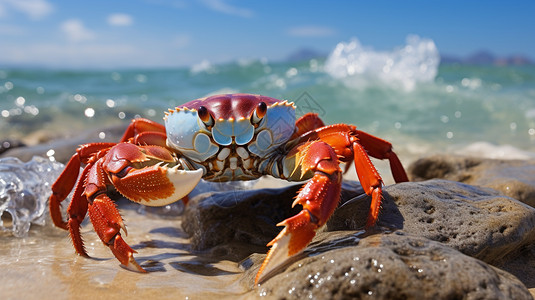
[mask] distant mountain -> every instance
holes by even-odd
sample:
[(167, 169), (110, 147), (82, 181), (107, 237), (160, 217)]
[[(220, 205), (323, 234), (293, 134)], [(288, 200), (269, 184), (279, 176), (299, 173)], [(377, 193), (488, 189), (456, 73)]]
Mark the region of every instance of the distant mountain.
[(485, 65), (530, 65), (535, 63), (531, 59), (526, 56), (520, 55), (513, 55), (506, 57), (499, 57), (495, 55), (488, 51), (483, 50), (474, 53), (465, 57), (454, 56), (450, 55), (441, 55), (441, 63), (460, 63), (464, 64)]
[[(441, 56), (441, 63), (447, 64), (450, 63), (454, 63), (478, 65), (533, 65), (535, 62), (525, 55), (512, 55), (505, 57), (496, 56), (492, 52), (485, 50), (481, 50), (464, 57), (445, 54)], [(313, 59), (318, 59), (326, 58), (329, 54), (310, 48), (301, 48), (291, 53), (283, 60), (286, 61), (292, 62), (303, 61)]]

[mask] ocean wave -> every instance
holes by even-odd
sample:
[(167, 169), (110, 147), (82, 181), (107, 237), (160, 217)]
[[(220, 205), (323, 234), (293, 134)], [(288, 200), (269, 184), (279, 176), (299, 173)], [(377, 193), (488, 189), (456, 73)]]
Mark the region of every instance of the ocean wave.
[(348, 87), (360, 89), (379, 84), (385, 85), (394, 88), (402, 88), (406, 91), (412, 91), (418, 83), (432, 82), (437, 74), (440, 61), (440, 56), (437, 48), (433, 40), (413, 35), (409, 35), (406, 40), (406, 44), (391, 51), (376, 51), (369, 47), (365, 47), (355, 38), (348, 42), (340, 42), (330, 54), (326, 60), (324, 70), (333, 77), (342, 80)]

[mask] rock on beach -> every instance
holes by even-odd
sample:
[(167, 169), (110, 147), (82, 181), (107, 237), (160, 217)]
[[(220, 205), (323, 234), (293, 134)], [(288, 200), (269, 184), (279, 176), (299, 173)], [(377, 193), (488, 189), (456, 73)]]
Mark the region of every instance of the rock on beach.
[[(230, 197), (228, 193), (201, 194), (189, 204), (185, 217), (186, 231), (192, 235), (193, 246), (199, 251), (216, 251), (226, 254), (232, 253), (235, 260), (243, 257), (242, 266), (245, 271), (242, 283), (252, 289), (252, 293), (279, 299), (300, 299), (304, 297), (338, 299), (348, 298), (403, 299), (533, 299), (528, 288), (534, 288), (533, 271), (535, 265), (533, 247), (535, 240), (535, 209), (510, 196), (498, 189), (451, 180), (426, 178), (422, 181), (397, 184), (385, 187), (382, 208), (377, 226), (369, 230), (363, 230), (369, 205), (369, 198), (363, 195), (357, 183), (345, 182), (341, 204), (327, 224), (298, 258), (259, 286), (254, 287), (254, 277), (265, 255), (252, 252), (265, 253), (265, 243), (273, 238), (280, 229), (274, 225), (296, 212), (289, 208), (299, 185), (280, 189), (265, 189), (255, 193), (234, 191)], [(238, 255), (232, 250), (235, 243), (249, 243), (251, 252)], [(464, 162), (446, 174), (465, 173), (472, 163)], [(499, 162), (502, 168), (515, 167), (517, 162)], [(497, 168), (494, 161), (481, 162), (492, 168)], [(526, 195), (519, 187), (513, 195)], [(413, 164), (410, 168), (412, 178), (416, 169)], [(522, 178), (526, 174), (508, 173)], [(481, 175), (490, 174), (481, 169)], [(526, 184), (527, 189), (534, 187)]]

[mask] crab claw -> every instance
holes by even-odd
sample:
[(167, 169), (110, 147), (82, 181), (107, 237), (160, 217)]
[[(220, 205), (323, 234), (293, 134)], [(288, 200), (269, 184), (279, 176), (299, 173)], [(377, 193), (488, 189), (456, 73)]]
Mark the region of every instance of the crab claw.
[[(203, 169), (189, 171), (189, 170), (180, 169), (182, 166), (173, 154), (163, 147), (152, 145), (142, 146), (126, 143), (120, 143), (115, 146), (107, 153), (102, 166), (110, 176), (113, 185), (122, 195), (131, 200), (149, 206), (163, 206), (172, 203), (181, 199), (188, 195), (198, 183), (203, 175)], [(86, 193), (93, 193), (98, 187), (92, 188), (89, 184), (86, 188)]]
[(113, 183), (115, 187), (122, 195), (131, 200), (147, 206), (163, 206), (172, 203), (181, 199), (188, 195), (195, 187), (202, 177), (203, 173), (202, 169), (191, 171), (179, 170), (178, 166), (171, 168), (161, 165), (155, 165), (150, 167), (146, 167), (142, 169), (131, 169), (126, 176), (122, 177), (112, 176)]
[(285, 220), (276, 226), (286, 226), (267, 246), (271, 246), (271, 247), (255, 279), (255, 283), (257, 284), (269, 278), (280, 267), (289, 262), (292, 257), (300, 253), (311, 241), (315, 235), (316, 231), (319, 227), (317, 223), (313, 222), (313, 218), (307, 210), (303, 210), (298, 214)]

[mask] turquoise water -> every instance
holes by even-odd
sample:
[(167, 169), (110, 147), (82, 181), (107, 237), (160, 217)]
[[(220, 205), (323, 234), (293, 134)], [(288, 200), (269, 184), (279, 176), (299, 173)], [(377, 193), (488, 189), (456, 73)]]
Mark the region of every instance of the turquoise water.
[[(309, 111), (317, 112), (329, 123), (341, 122), (355, 124), (361, 129), (392, 141), (397, 151), (406, 157), (414, 157), (435, 152), (452, 151), (483, 151), (487, 155), (531, 156), (531, 152), (535, 152), (535, 66), (482, 66), (447, 64), (438, 65), (438, 58), (428, 54), (416, 65), (407, 64), (392, 54), (384, 62), (371, 59), (366, 70), (336, 69), (336, 63), (348, 63), (354, 56), (342, 57), (334, 51), (328, 58), (313, 59), (294, 62), (271, 62), (265, 59), (244, 60), (215, 66), (206, 61), (191, 67), (171, 69), (87, 70), (55, 70), (35, 68), (0, 68), (0, 140), (8, 138), (24, 139), (36, 131), (44, 132), (54, 136), (87, 128), (98, 128), (118, 124), (139, 116), (161, 121), (164, 111), (187, 101), (210, 94), (240, 92), (260, 94), (295, 101), (300, 115)], [(389, 75), (391, 65), (398, 68), (395, 75)], [(423, 72), (421, 77), (409, 76), (417, 72)]]

